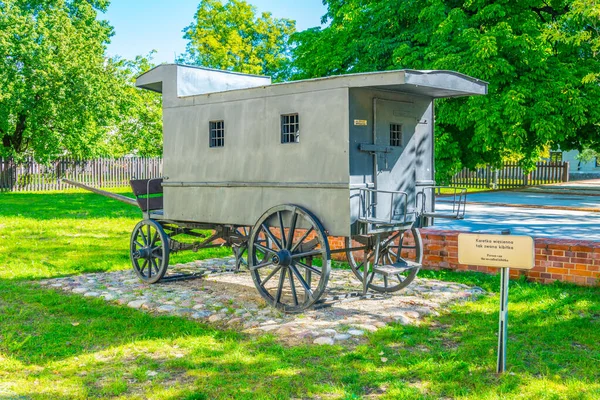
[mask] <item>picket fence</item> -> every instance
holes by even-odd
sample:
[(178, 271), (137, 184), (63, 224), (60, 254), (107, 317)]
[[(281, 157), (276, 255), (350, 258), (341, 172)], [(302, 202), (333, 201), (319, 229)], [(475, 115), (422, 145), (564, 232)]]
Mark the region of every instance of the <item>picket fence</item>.
[(128, 186), (130, 179), (145, 179), (158, 177), (162, 176), (162, 158), (126, 157), (114, 159), (104, 158), (86, 160), (64, 157), (47, 164), (41, 164), (32, 159), (17, 164), (13, 160), (0, 158), (0, 191), (34, 191), (59, 190), (73, 187), (61, 181), (65, 178), (98, 188), (102, 187), (106, 188)]
[[(48, 164), (41, 164), (32, 159), (20, 163), (16, 163), (10, 159), (0, 158), (0, 191), (32, 191), (59, 190), (72, 187), (61, 181), (64, 177), (90, 186), (107, 188), (114, 187), (129, 186), (129, 179), (143, 179), (154, 178), (162, 176), (162, 159), (157, 157), (153, 158), (141, 157), (125, 157), (116, 159), (104, 158), (89, 160), (83, 160), (65, 157)], [(474, 170), (464, 169), (453, 177), (451, 185), (459, 187), (492, 188), (502, 189), (568, 181), (569, 173), (569, 162), (560, 163), (538, 162), (535, 170), (526, 175), (517, 164), (506, 163), (502, 169), (495, 169), (488, 166)]]
[(567, 182), (569, 178), (569, 162), (538, 162), (534, 170), (526, 174), (520, 166), (515, 163), (507, 163), (500, 169), (496, 169), (488, 166), (474, 170), (470, 170), (466, 168), (462, 170), (453, 177), (451, 184), (458, 187), (506, 189), (543, 184), (548, 184), (562, 182)]

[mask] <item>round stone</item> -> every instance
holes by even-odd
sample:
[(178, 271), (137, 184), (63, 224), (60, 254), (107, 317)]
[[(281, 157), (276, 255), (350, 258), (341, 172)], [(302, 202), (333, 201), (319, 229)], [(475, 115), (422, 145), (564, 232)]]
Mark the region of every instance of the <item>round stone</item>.
[(134, 300), (136, 301), (132, 301), (128, 303), (127, 302), (127, 306), (131, 308), (138, 309), (142, 307), (142, 306), (145, 302), (145, 300)]
[(200, 311), (192, 314), (191, 317), (194, 319), (202, 319), (210, 317), (212, 314), (212, 312), (208, 311)]
[(356, 329), (351, 329), (347, 331), (347, 333), (353, 336), (360, 336), (364, 335), (364, 331)]
[(313, 341), (314, 344), (321, 345), (333, 345), (334, 343), (334, 339), (331, 337), (326, 336), (322, 336), (317, 338)]
[(343, 341), (348, 339), (352, 336), (350, 334), (346, 334), (340, 333), (341, 334), (337, 334), (332, 338), (336, 341)]

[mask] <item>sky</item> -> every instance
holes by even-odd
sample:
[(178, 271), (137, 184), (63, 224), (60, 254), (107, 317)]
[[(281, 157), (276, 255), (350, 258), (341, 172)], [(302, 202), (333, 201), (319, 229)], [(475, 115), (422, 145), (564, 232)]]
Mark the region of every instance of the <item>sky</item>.
[[(112, 38), (107, 50), (110, 56), (118, 55), (124, 58), (132, 59), (137, 55), (146, 55), (153, 50), (157, 51), (153, 58), (154, 63), (173, 62), (175, 57), (185, 51), (186, 42), (183, 38), (182, 30), (192, 22), (200, 0), (112, 0), (108, 10), (101, 18), (108, 20), (115, 30), (115, 34)], [(287, 18), (296, 20), (297, 30), (301, 30), (320, 25), (320, 20), (327, 10), (320, 0), (246, 0), (257, 7), (258, 12), (269, 11), (277, 18)]]

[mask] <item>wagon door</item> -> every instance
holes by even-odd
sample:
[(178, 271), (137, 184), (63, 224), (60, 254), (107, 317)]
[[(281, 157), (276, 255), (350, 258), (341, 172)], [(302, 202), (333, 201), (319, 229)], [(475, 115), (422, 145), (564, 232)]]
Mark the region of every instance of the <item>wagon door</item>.
[[(414, 103), (376, 99), (374, 103), (375, 126), (374, 137), (374, 153), (375, 182), (377, 190), (375, 216), (378, 220), (398, 220), (403, 219), (405, 214), (414, 210), (415, 198), (416, 169), (417, 160), (413, 138), (417, 121), (415, 117)], [(387, 191), (392, 192), (400, 191), (408, 193), (407, 197), (398, 194), (384, 193)]]

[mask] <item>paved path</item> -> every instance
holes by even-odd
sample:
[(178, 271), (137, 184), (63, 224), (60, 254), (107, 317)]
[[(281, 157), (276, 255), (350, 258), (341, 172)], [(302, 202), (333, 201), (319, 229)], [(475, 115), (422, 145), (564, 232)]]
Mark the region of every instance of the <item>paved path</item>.
[(512, 205), (519, 205), (538, 206), (550, 208), (554, 207), (559, 209), (563, 208), (582, 209), (586, 211), (595, 211), (600, 212), (600, 195), (587, 195), (564, 193), (565, 194), (551, 193), (547, 193), (534, 190), (520, 191), (481, 192), (466, 195), (468, 203), (488, 203)]
[[(600, 241), (600, 180), (587, 180), (548, 185), (543, 185), (519, 190), (484, 192), (468, 194), (465, 219), (460, 221), (436, 219), (435, 228), (474, 232), (499, 233), (505, 229), (511, 229), (511, 233), (537, 237)], [(447, 205), (440, 203), (435, 207), (442, 212), (448, 209)]]
[[(499, 233), (504, 229), (511, 229), (512, 234), (528, 235), (535, 237), (557, 238), (600, 241), (600, 212), (592, 212), (568, 210), (561, 209), (557, 210), (544, 208), (532, 208), (508, 206), (501, 206), (486, 204), (467, 204), (465, 220), (450, 220), (436, 219), (435, 228), (472, 232)], [(444, 205), (439, 205), (438, 210), (443, 211)]]

